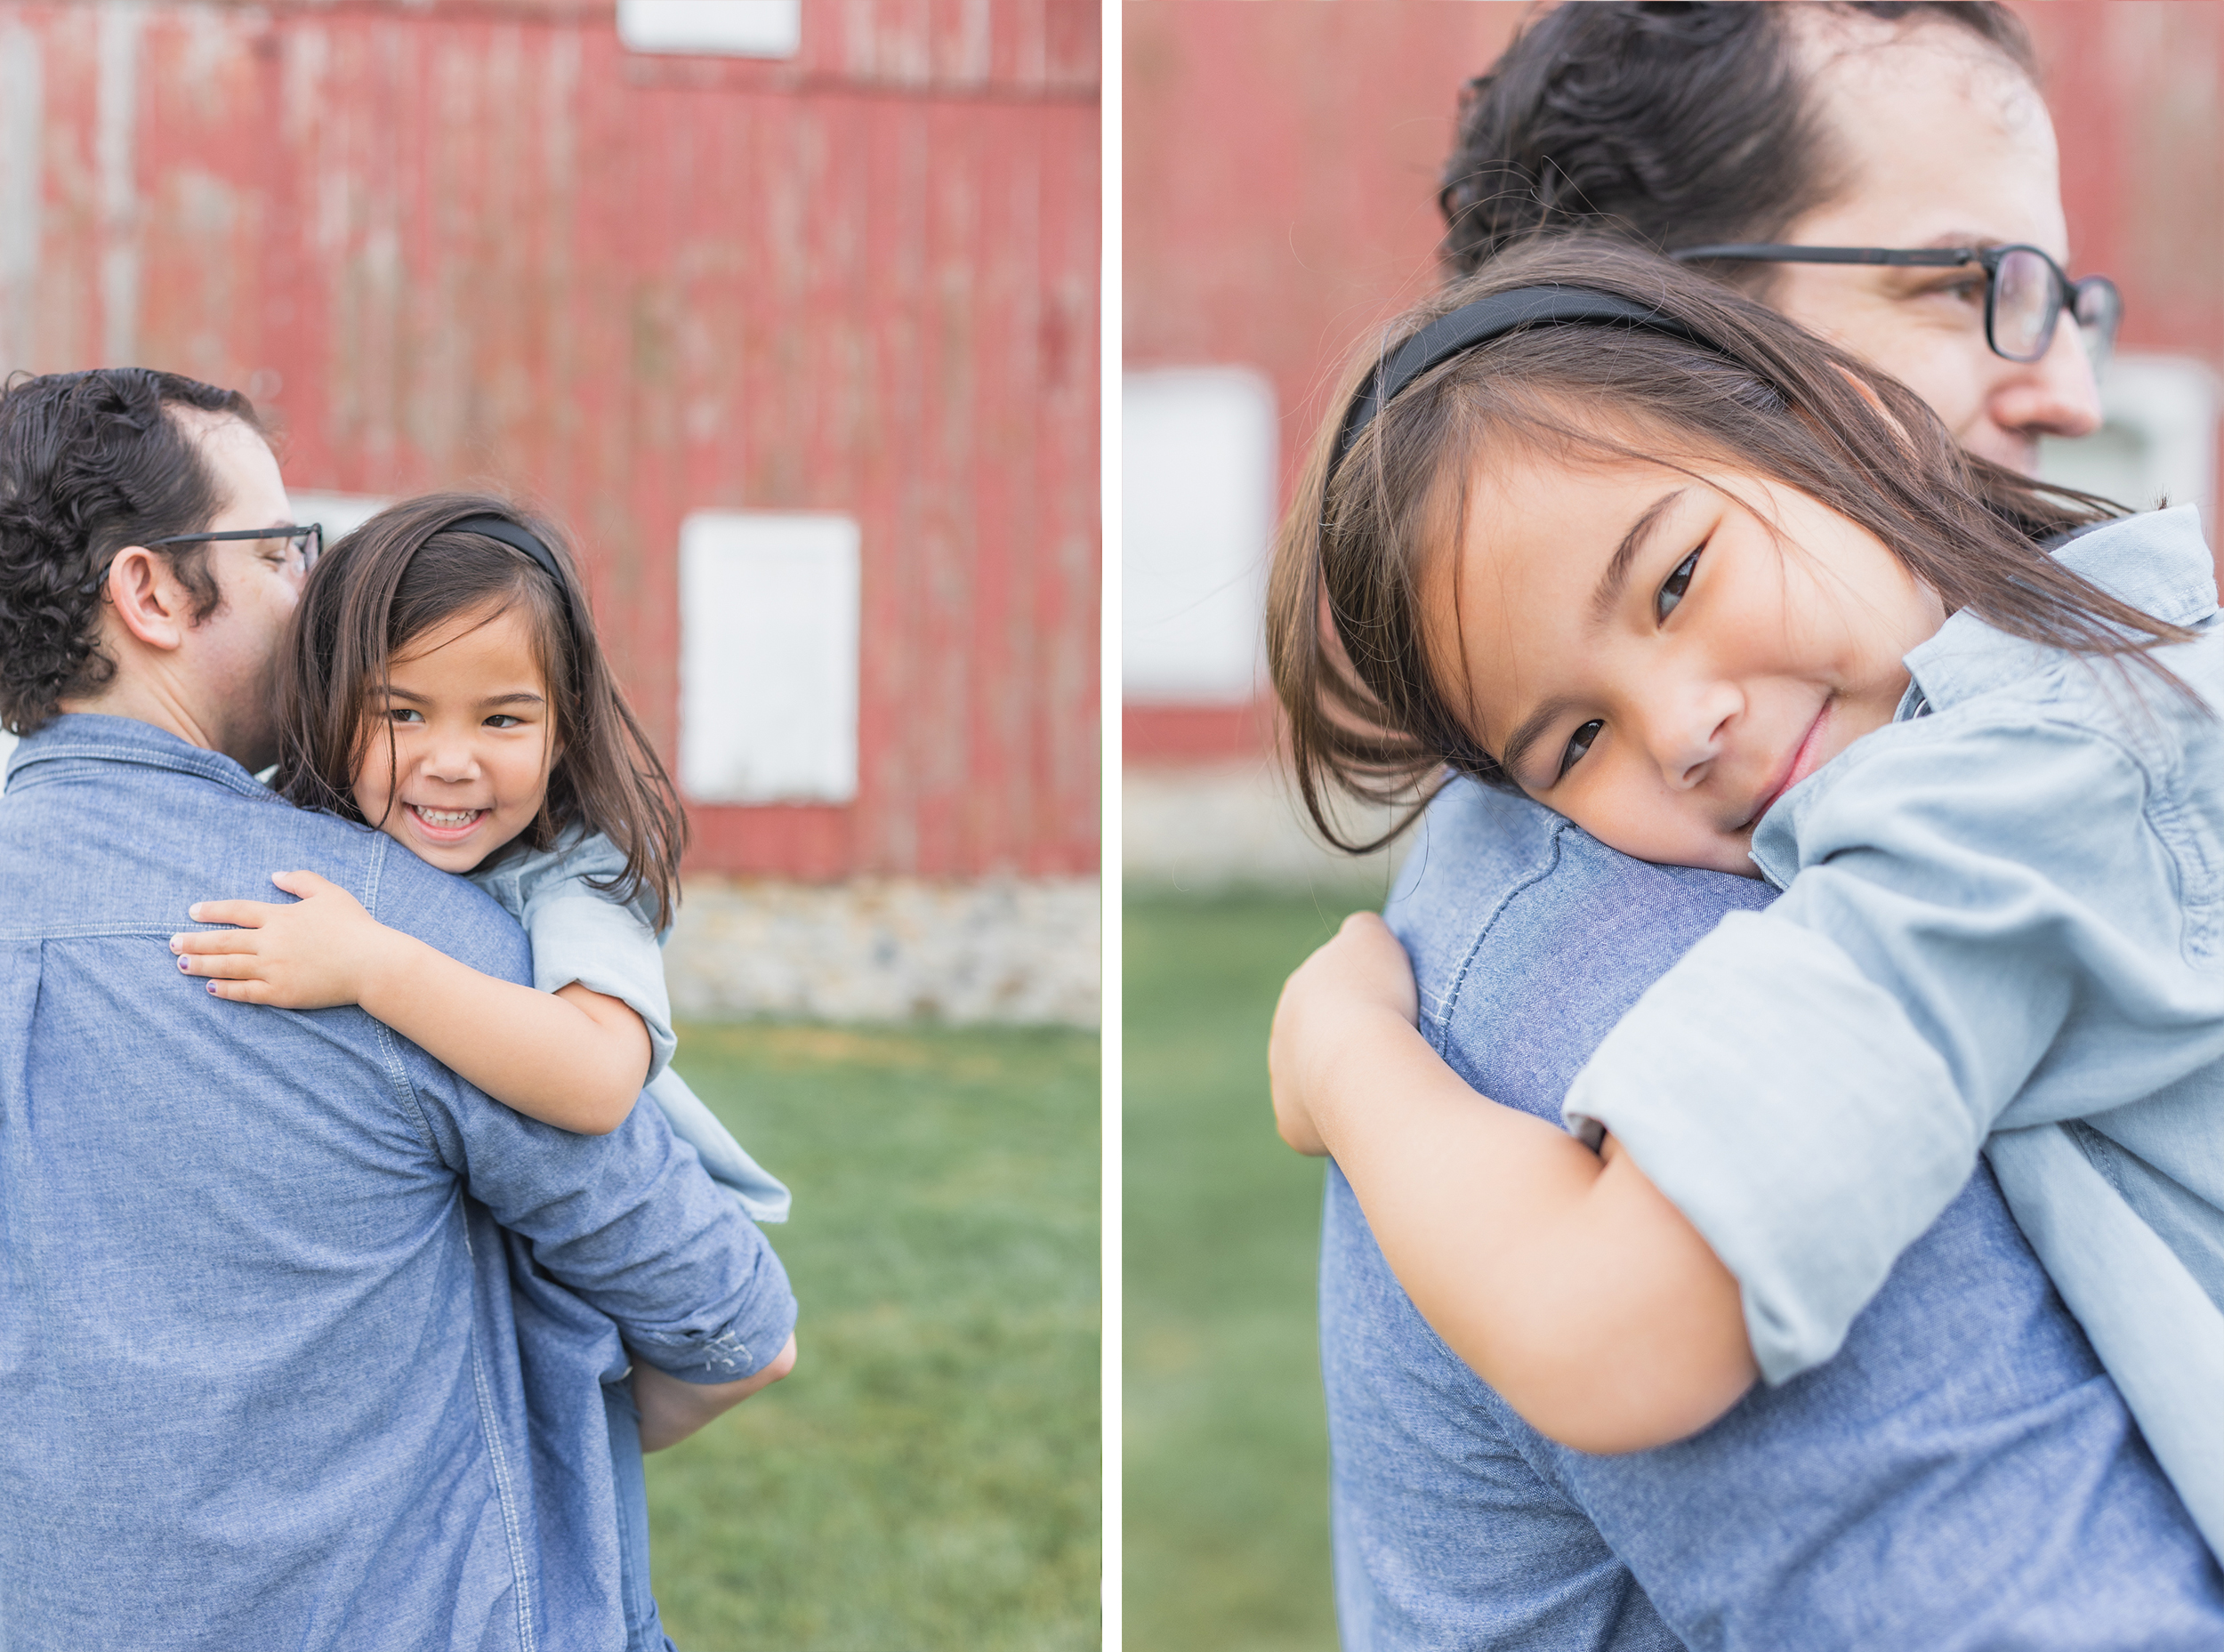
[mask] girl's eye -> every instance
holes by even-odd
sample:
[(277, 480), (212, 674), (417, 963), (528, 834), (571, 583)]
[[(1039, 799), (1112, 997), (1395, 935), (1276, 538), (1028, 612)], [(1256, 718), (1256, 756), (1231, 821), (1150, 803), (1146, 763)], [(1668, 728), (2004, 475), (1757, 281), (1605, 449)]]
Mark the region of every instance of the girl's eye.
[(1659, 589), (1656, 600), (1656, 622), (1664, 622), (1686, 594), (1701, 552), (1694, 550), (1673, 571)]
[(485, 725), (495, 729), (506, 729), (521, 725), (522, 720), (514, 715), (504, 713), (496, 713), (489, 715), (485, 721)]
[(390, 708), (389, 714), (390, 720), (395, 723), (407, 724), (423, 721), (423, 713), (418, 709), (403, 707)]
[(1603, 728), (1603, 720), (1594, 720), (1581, 726), (1571, 737), (1564, 752), (1555, 782), (1561, 778), (1587, 752)]

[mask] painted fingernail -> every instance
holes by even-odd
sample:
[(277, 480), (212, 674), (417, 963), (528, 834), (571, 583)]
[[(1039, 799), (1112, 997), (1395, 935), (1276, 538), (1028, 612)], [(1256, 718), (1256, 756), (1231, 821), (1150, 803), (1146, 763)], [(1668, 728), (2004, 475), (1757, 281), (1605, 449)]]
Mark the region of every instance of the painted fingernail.
[(173, 954), (182, 951), (183, 935), (174, 935), (170, 938), (169, 946)]
[(216, 995), (217, 992), (217, 986), (215, 982), (212, 981), (206, 985), (206, 991), (213, 995)]
[(181, 972), (190, 973), (190, 958), (183, 956), (180, 956), (177, 961), (177, 966)]

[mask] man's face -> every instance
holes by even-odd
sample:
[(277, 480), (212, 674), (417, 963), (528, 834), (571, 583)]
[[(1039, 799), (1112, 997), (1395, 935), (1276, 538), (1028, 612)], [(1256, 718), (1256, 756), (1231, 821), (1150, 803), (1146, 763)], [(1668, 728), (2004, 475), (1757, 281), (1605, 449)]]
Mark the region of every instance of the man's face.
[[(2053, 127), (2037, 93), (2010, 63), (1957, 28), (1936, 24), (1888, 33), (1871, 25), (1817, 18), (1804, 34), (1817, 103), (1845, 171), (1837, 199), (1794, 221), (1781, 238), (1797, 245), (1912, 247), (2032, 244), (2070, 267)], [(2015, 363), (1991, 352), (1984, 335), (1985, 278), (1978, 266), (1944, 269), (1772, 265), (1766, 300), (1785, 314), (1886, 370), (1926, 399), (1966, 450), (2028, 473), (2035, 471), (2039, 435), (2083, 436), (2099, 424), (2097, 389), (2075, 324), (2065, 316), (2048, 353), (2037, 363)]]
[[(275, 672), (281, 639), (298, 600), (302, 576), (286, 566), (284, 541), (274, 540), (217, 541), (205, 546), (207, 568), (220, 591), (219, 606), (188, 633), (192, 671), (203, 704), (221, 709), (214, 733), (219, 749), (253, 770), (276, 760)], [(205, 528), (209, 532), (291, 525), (294, 520), (274, 455), (262, 439), (237, 418), (185, 411), (181, 415), (197, 432), (217, 488), (220, 508)]]

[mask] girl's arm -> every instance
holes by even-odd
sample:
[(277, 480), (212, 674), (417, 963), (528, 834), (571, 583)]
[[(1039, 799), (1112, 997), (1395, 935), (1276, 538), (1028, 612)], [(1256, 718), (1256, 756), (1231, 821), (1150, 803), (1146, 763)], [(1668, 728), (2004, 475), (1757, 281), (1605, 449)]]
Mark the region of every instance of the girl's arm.
[(793, 1333), (780, 1352), (766, 1366), (749, 1378), (721, 1384), (690, 1384), (635, 1358), (633, 1365), (632, 1388), (640, 1414), (640, 1443), (644, 1453), (665, 1449), (685, 1438), (735, 1406), (793, 1372), (797, 1358), (797, 1342)]
[(312, 872), (276, 873), (273, 884), (301, 898), (291, 905), (238, 900), (200, 903), (188, 911), (194, 922), (238, 926), (172, 937), (181, 971), (208, 979), (208, 991), (228, 1000), (300, 1010), (354, 1003), (421, 1047), (476, 1087), (520, 1113), (577, 1133), (607, 1134), (625, 1119), (647, 1079), (650, 1041), (641, 1018), (625, 1003), (573, 983), (552, 994), (484, 975), (416, 939), (379, 923), (344, 890)]
[(1298, 1152), (1332, 1155), (1349, 1180), (1393, 1274), (1447, 1345), (1541, 1433), (1584, 1452), (1625, 1452), (1664, 1444), (1705, 1428), (1741, 1398), (1756, 1376), (1737, 1283), (1702, 1238), (1610, 1137), (1599, 1156), (1557, 1126), (1478, 1096), (1416, 1032), (1414, 980), (1403, 948), (1374, 914), (1358, 914), (1291, 977), (1275, 1014), (1268, 1061), (1279, 1133)]

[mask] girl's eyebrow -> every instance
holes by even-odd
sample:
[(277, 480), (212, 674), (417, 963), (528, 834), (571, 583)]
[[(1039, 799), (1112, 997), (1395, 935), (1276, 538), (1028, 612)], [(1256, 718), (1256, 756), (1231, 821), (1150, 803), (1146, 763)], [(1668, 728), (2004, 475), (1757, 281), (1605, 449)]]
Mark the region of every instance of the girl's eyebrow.
[(1511, 736), (1498, 761), (1499, 769), (1519, 780), (1518, 771), (1534, 745), (1548, 729), (1572, 707), (1574, 702), (1556, 697), (1537, 706)]
[(1630, 568), (1655, 528), (1688, 490), (1679, 488), (1657, 499), (1639, 516), (1616, 549), (1593, 594), (1591, 606), (1594, 621), (1603, 621), (1618, 603)]
[[(482, 705), (495, 705), (514, 704), (543, 705), (546, 702), (542, 695), (527, 691), (516, 691), (485, 697), (478, 703)], [(388, 684), (385, 690), (391, 699), (414, 701), (422, 704), (430, 702), (431, 697), (402, 687)]]

